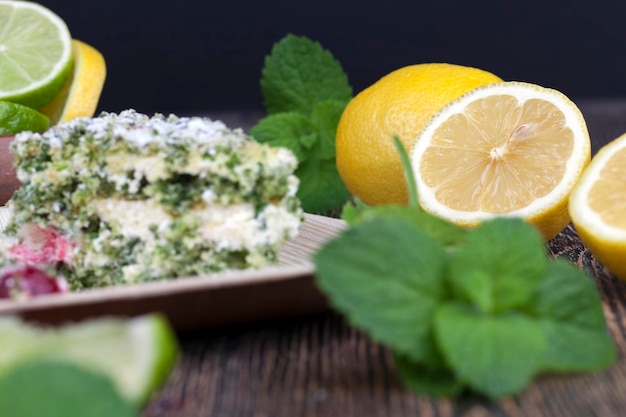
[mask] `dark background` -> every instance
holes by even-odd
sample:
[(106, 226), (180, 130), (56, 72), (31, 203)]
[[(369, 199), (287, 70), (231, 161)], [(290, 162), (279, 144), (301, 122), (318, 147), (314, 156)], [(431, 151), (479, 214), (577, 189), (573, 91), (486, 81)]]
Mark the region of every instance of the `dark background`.
[(492, 72), (507, 80), (526, 81), (558, 89), (574, 100), (601, 97), (626, 97), (626, 1), (545, 0), (517, 1), (362, 1), (319, 0), (314, 2), (275, 0), (172, 0), (118, 0), (96, 1), (42, 0), (43, 4), (59, 14), (67, 23), (73, 36), (99, 49), (107, 61), (108, 74), (99, 109), (118, 112), (129, 107), (148, 114), (156, 112), (191, 115), (236, 109), (262, 110), (259, 80), (264, 59), (274, 43), (289, 33), (306, 36), (321, 43), (341, 62), (356, 93), (390, 71), (406, 65), (424, 62), (446, 62), (479, 67)]

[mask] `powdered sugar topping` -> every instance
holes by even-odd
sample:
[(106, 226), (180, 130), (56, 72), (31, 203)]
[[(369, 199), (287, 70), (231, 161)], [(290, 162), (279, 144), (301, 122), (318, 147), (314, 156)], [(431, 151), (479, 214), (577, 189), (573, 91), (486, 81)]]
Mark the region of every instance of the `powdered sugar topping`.
[(178, 117), (174, 115), (166, 116), (159, 114), (149, 117), (130, 108), (117, 114), (104, 112), (94, 118), (80, 118), (74, 119), (67, 123), (56, 126), (42, 134), (26, 132), (18, 134), (15, 139), (16, 144), (32, 139), (35, 134), (38, 140), (47, 141), (51, 148), (62, 148), (65, 138), (88, 135), (100, 140), (113, 137), (118, 141), (124, 141), (130, 146), (139, 150), (151, 146), (161, 147), (173, 143), (186, 142), (190, 144), (210, 148), (216, 146), (239, 146), (248, 139), (241, 129), (229, 129), (223, 122), (201, 117)]

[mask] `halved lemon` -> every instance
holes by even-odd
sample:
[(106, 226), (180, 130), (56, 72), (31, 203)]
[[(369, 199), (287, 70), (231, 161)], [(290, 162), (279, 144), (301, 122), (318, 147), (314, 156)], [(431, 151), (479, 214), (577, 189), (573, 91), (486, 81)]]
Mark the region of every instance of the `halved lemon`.
[(567, 207), (570, 192), (590, 160), (590, 140), (585, 121), (578, 107), (561, 92), (529, 83), (505, 82), (476, 88), (445, 107), (431, 119), (419, 136), (410, 154), (418, 188), (420, 203), (426, 211), (459, 225), (470, 227), (496, 216), (514, 216), (522, 218), (536, 226), (546, 240), (551, 239), (567, 226), (570, 220)]
[(345, 108), (337, 125), (335, 146), (337, 170), (350, 193), (370, 205), (404, 204), (408, 203), (407, 186), (398, 154), (391, 138), (396, 135), (407, 149), (413, 147), (418, 133), (424, 128), (429, 119), (448, 103), (477, 87), (503, 81), (498, 76), (478, 68), (445, 63), (423, 63), (401, 67), (389, 73), (356, 95)]
[(595, 257), (621, 279), (626, 281), (626, 133), (599, 149), (572, 192), (569, 204), (569, 211), (574, 225), (581, 239)]

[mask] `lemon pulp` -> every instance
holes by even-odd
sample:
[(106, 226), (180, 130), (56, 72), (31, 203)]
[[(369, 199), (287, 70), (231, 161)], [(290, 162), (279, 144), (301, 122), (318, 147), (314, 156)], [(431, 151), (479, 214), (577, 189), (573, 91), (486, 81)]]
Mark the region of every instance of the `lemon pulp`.
[(434, 132), (431, 145), (423, 156), (420, 170), (426, 184), (434, 189), (436, 198), (444, 205), (457, 210), (486, 212), (500, 214), (521, 209), (552, 191), (564, 176), (566, 165), (574, 145), (573, 132), (565, 123), (565, 116), (552, 104), (543, 100), (533, 99), (522, 102), (512, 96), (499, 95), (477, 100), (467, 106), (464, 112), (455, 115), (446, 121)]
[(599, 176), (590, 190), (588, 196), (588, 203), (591, 209), (601, 217), (602, 221), (608, 225), (619, 229), (626, 230), (626, 201), (624, 194), (626, 190), (626, 165), (622, 162), (626, 161), (626, 147), (615, 152), (615, 153), (601, 170)]

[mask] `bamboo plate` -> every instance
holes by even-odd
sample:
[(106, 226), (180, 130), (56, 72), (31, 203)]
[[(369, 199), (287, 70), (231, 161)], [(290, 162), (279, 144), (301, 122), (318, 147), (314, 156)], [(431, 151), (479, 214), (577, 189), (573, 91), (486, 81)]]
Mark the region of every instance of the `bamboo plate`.
[[(175, 329), (184, 331), (243, 322), (270, 319), (289, 316), (318, 313), (327, 309), (326, 300), (316, 287), (314, 281), (314, 270), (311, 257), (326, 241), (340, 232), (346, 226), (343, 221), (327, 217), (306, 214), (299, 235), (285, 245), (279, 254), (279, 264), (262, 270), (220, 274), (208, 277), (192, 277), (107, 288), (87, 290), (82, 292), (42, 296), (28, 300), (0, 300), (0, 314), (16, 314), (27, 320), (51, 324), (56, 324), (100, 316), (120, 316), (129, 317), (158, 311), (168, 318)], [(5, 227), (8, 217), (7, 208), (0, 208), (0, 228)]]

